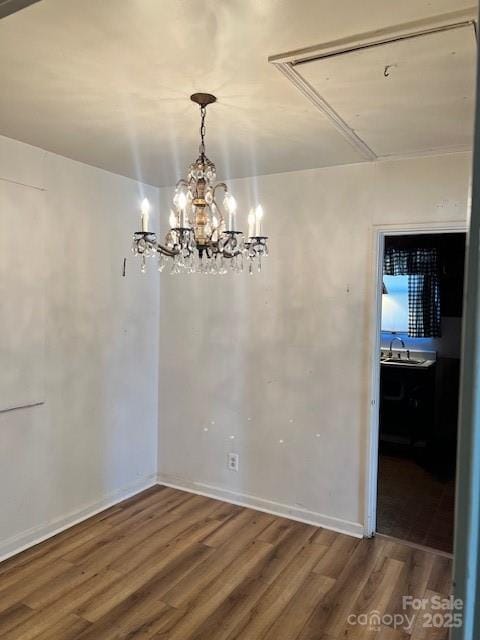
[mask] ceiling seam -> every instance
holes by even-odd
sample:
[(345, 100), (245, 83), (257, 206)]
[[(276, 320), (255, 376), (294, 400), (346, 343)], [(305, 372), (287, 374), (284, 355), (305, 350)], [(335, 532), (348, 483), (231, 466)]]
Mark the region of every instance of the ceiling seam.
[(362, 49), (391, 43), (396, 41), (424, 35), (429, 35), (437, 32), (470, 26), (476, 31), (477, 9), (473, 7), (468, 9), (433, 17), (413, 23), (406, 23), (375, 31), (363, 33), (285, 53), (269, 56), (268, 61), (277, 65), (285, 63), (299, 64), (319, 59), (353, 52)]
[(314, 106), (326, 116), (333, 125), (350, 144), (367, 160), (372, 161), (377, 160), (378, 156), (357, 134), (341, 117), (325, 99), (296, 71), (292, 63), (274, 63), (275, 67), (292, 82), (292, 83)]

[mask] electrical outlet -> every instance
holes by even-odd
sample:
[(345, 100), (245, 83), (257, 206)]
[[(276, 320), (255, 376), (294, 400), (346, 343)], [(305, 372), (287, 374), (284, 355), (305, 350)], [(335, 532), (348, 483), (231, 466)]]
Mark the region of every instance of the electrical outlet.
[(227, 457), (227, 466), (229, 470), (237, 472), (239, 469), (239, 455), (235, 453), (229, 453)]

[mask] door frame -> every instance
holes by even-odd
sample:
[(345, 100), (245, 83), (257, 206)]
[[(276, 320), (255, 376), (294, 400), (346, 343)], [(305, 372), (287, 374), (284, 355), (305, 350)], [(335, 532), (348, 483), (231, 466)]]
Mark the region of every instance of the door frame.
[(466, 221), (451, 221), (420, 223), (404, 223), (373, 226), (373, 266), (372, 270), (373, 290), (372, 294), (373, 300), (372, 306), (373, 318), (371, 340), (371, 370), (370, 412), (366, 459), (366, 474), (364, 528), (364, 537), (370, 537), (376, 534), (376, 529), (378, 461), (380, 384), (380, 360), (379, 355), (381, 348), (381, 319), (382, 301), (383, 259), (385, 240), (385, 236), (454, 233), (466, 233), (469, 225)]

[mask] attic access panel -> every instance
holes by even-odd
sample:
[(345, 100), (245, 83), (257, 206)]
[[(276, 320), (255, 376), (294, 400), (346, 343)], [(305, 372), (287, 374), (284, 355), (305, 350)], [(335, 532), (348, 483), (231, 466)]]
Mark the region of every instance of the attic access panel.
[(294, 68), (374, 152), (377, 156), (408, 155), (468, 148), (472, 145), (475, 93), (476, 38), (473, 26), (469, 24), (447, 30), (408, 38), (401, 40), (295, 64)]

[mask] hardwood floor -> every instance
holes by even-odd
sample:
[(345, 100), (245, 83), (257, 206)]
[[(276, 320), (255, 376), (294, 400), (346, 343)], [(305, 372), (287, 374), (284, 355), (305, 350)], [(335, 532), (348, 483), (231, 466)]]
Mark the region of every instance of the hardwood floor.
[(377, 638), (381, 640), (419, 640), (448, 638), (445, 630), (423, 628), (419, 615), (411, 630), (395, 629), (390, 620), (377, 631), (364, 625), (349, 625), (348, 616), (377, 611), (380, 615), (402, 613), (401, 595), (420, 597), (450, 594), (451, 560), (384, 539), (360, 540), (322, 529), (164, 487), (154, 487), (0, 564), (0, 637), (5, 640), (327, 640)]

